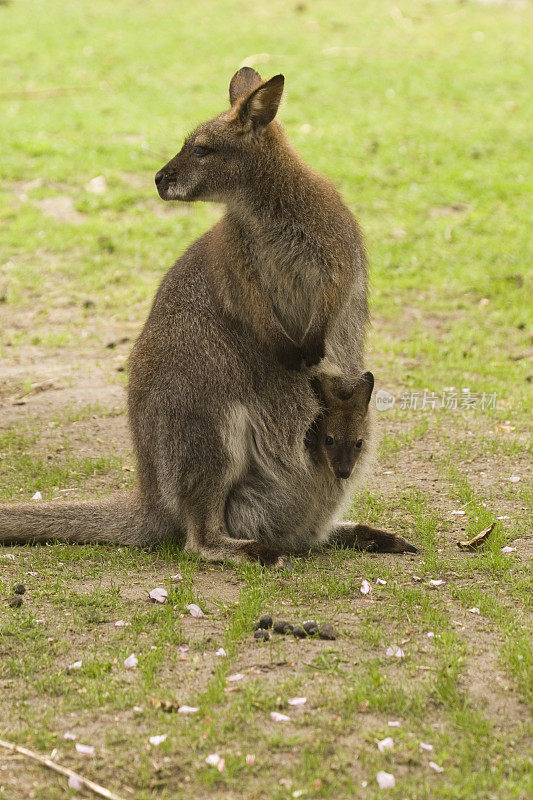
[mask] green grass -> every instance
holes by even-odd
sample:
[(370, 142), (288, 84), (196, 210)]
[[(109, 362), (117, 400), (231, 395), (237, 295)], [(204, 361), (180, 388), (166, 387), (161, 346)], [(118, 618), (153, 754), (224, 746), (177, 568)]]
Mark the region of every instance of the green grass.
[[(364, 228), (370, 257), (373, 323), (367, 365), (396, 399), (395, 408), (377, 416), (382, 438), (375, 472), (348, 512), (352, 518), (395, 530), (422, 547), (419, 556), (396, 558), (340, 550), (294, 559), (292, 572), (274, 574), (253, 565), (205, 565), (169, 544), (152, 553), (121, 548), (56, 546), (11, 548), (15, 560), (0, 559), (0, 596), (7, 598), (15, 581), (28, 585), (22, 609), (0, 608), (0, 735), (48, 754), (120, 793), (139, 800), (212, 796), (258, 799), (382, 797), (375, 775), (384, 768), (397, 778), (387, 797), (526, 800), (533, 790), (529, 752), (532, 691), (529, 442), (531, 391), (531, 271), (529, 267), (531, 4), (423, 1), (250, 3), (205, 1), (185, 8), (165, 0), (148, 3), (13, 0), (0, 6), (2, 86), (0, 96), (0, 404), (0, 499), (85, 497), (132, 485), (131, 456), (119, 393), (127, 378), (126, 354), (149, 309), (154, 290), (172, 261), (221, 214), (219, 207), (163, 204), (154, 193), (153, 174), (178, 150), (187, 131), (225, 106), (230, 76), (247, 56), (264, 75), (286, 74), (286, 101), (280, 113), (290, 137), (308, 163), (333, 179)], [(0, 798), (24, 797), (30, 784), (36, 800), (58, 800), (71, 794), (60, 777), (0, 751)], [(333, 621), (340, 635), (335, 642), (251, 639), (254, 620), (267, 609), (280, 619)], [(476, 408), (421, 408), (424, 389), (441, 396), (446, 386), (475, 393)], [(496, 521), (488, 546), (476, 553), (461, 552), (455, 544)], [(167, 605), (149, 605), (146, 591), (161, 584), (169, 590)], [(64, 732), (96, 747), (92, 760), (77, 754)], [(195, 716), (164, 711), (160, 702), (198, 706)], [(52, 376), (60, 390), (39, 394), (31, 386)], [(213, 751), (226, 758), (223, 773), (204, 763)], [(418, 409), (401, 409), (401, 396), (418, 392)], [(106, 178), (102, 195), (85, 188), (96, 175)], [(375, 743), (391, 734), (395, 749), (381, 754)], [(401, 644), (405, 659), (386, 658), (390, 643)], [(237, 671), (246, 676), (232, 693), (226, 678)], [(195, 601), (206, 615), (194, 621), (185, 608)], [(67, 219), (45, 214), (59, 199)], [(374, 586), (370, 599), (359, 594), (362, 577)], [(273, 709), (291, 716), (288, 724), (270, 721)], [(125, 671), (122, 662), (135, 652), (139, 668)], [(147, 739), (163, 732), (168, 739), (156, 749)], [(481, 408), (482, 394), (497, 396), (493, 407)], [(296, 709), (287, 700), (303, 694), (308, 703)], [(503, 544), (515, 545), (518, 552), (501, 554)], [(420, 750), (420, 740), (434, 745), (431, 753)], [(24, 394), (27, 405), (11, 405)]]

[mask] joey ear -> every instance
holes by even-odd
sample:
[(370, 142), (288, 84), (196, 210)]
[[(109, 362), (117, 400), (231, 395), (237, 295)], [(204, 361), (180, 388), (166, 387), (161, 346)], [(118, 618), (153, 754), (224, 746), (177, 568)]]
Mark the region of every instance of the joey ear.
[(229, 92), (230, 102), (232, 106), (240, 99), (251, 93), (255, 89), (262, 84), (262, 78), (255, 70), (249, 67), (243, 67), (236, 72), (231, 80), (229, 87)]
[(371, 398), (374, 386), (374, 375), (368, 371), (361, 375), (356, 385), (355, 390), (360, 397), (364, 404), (367, 409)]
[(260, 130), (270, 123), (276, 115), (282, 96), (284, 85), (284, 76), (280, 74), (275, 76), (258, 87), (243, 101), (239, 111), (239, 117), (243, 126), (251, 125), (252, 129), (256, 130)]

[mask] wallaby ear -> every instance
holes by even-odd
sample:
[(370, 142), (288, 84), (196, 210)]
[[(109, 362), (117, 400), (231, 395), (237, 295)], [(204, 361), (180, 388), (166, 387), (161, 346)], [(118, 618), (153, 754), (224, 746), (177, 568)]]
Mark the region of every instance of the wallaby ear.
[(250, 125), (255, 131), (260, 130), (270, 123), (276, 115), (282, 96), (284, 85), (284, 76), (280, 74), (275, 76), (258, 87), (243, 101), (239, 111), (239, 116), (241, 123), (245, 126)]
[(368, 371), (363, 373), (357, 382), (356, 386), (354, 391), (360, 396), (365, 408), (368, 408), (373, 390), (374, 386), (374, 375)]
[(243, 67), (236, 72), (231, 80), (229, 87), (229, 92), (230, 102), (233, 107), (236, 101), (248, 95), (255, 89), (262, 84), (262, 79), (258, 72), (249, 67)]

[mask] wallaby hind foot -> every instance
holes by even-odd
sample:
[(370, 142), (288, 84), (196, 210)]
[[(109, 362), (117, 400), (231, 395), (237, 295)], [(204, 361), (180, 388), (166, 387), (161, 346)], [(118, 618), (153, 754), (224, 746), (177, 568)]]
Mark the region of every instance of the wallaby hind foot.
[(417, 553), (418, 549), (402, 537), (396, 534), (381, 530), (365, 524), (348, 523), (341, 523), (334, 529), (327, 544), (348, 548), (355, 548), (359, 550), (384, 553)]

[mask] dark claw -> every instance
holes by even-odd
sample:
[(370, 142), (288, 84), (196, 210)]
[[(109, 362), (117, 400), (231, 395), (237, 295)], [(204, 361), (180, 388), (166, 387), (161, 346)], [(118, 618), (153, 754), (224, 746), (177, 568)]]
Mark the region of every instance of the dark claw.
[(415, 546), (411, 544), (407, 543), (405, 547), (405, 552), (416, 553), (420, 552), (419, 551), (419, 549)]

